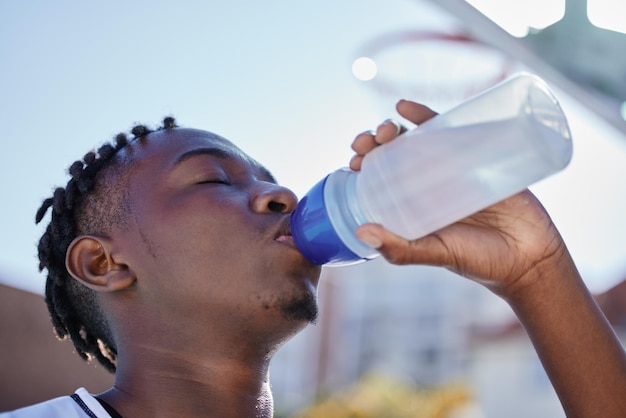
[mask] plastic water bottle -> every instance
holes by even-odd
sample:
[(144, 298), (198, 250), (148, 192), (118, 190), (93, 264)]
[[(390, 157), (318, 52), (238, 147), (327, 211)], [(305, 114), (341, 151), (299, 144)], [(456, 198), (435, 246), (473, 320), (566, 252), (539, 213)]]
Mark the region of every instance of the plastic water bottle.
[(355, 237), (354, 231), (361, 224), (371, 222), (380, 223), (389, 230), (408, 239), (416, 239), (427, 235), (519, 192), (536, 182), (567, 167), (572, 155), (571, 134), (565, 117), (556, 99), (543, 81), (534, 75), (523, 73), (512, 77), (404, 134), (387, 144), (378, 147), (366, 155), (359, 173), (343, 168), (330, 174), (313, 187), (299, 203), (291, 218), (291, 229), (297, 247), (308, 260), (319, 265), (347, 265), (378, 257), (378, 252)]

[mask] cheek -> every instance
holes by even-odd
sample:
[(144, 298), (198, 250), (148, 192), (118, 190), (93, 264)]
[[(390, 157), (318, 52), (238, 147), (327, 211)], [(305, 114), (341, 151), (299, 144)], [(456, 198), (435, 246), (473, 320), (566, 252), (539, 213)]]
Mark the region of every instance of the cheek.
[[(245, 218), (246, 202), (238, 200), (219, 200), (197, 193), (189, 193), (189, 195), (183, 194), (174, 199), (167, 196), (153, 198), (158, 204), (153, 206), (145, 203), (142, 208), (145, 215), (140, 218), (141, 228), (150, 238), (153, 245), (159, 253), (182, 253), (181, 255), (190, 257), (196, 253), (207, 255), (209, 253), (218, 253), (226, 247), (233, 245), (234, 241), (241, 236), (247, 223)], [(158, 202), (170, 202), (165, 204)]]
[(225, 275), (230, 275), (245, 268), (250, 261), (254, 243), (258, 240), (258, 233), (240, 208), (223, 205), (207, 209), (206, 207), (197, 208), (187, 204), (171, 208), (166, 215), (155, 217), (156, 221), (143, 223), (143, 230), (156, 262), (169, 274), (202, 275), (211, 273)]
[(242, 231), (241, 222), (237, 222), (233, 219), (198, 219), (186, 218), (175, 223), (171, 222), (164, 225), (159, 225), (152, 230), (150, 235), (155, 237), (155, 252), (159, 257), (163, 257), (172, 262), (176, 260), (191, 265), (196, 268), (211, 266), (215, 268), (223, 264), (232, 264), (228, 261), (242, 259), (241, 255), (246, 253), (250, 238), (246, 239), (246, 234)]
[[(224, 304), (232, 306), (232, 300), (246, 291), (246, 284), (240, 278), (251, 276), (255, 270), (251, 262), (251, 257), (246, 257), (252, 250), (243, 242), (236, 242), (232, 238), (238, 234), (231, 233), (232, 226), (227, 222), (203, 222), (201, 226), (193, 222), (186, 222), (182, 224), (164, 224), (153, 227), (145, 236), (150, 242), (151, 253), (143, 262), (148, 280), (144, 281), (147, 287), (146, 291), (159, 300), (159, 306), (169, 305), (175, 310), (183, 306), (193, 309)], [(254, 290), (248, 288), (248, 294)]]

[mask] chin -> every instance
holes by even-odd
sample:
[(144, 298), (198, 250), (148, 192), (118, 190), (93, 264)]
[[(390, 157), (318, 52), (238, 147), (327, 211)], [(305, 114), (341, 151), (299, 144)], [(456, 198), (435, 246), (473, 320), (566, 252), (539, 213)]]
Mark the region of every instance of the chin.
[(289, 291), (284, 293), (276, 300), (274, 305), (278, 310), (283, 318), (289, 321), (308, 323), (315, 323), (318, 316), (317, 289), (317, 284), (319, 280), (319, 271), (317, 275), (309, 274), (305, 276), (297, 275), (297, 279), (292, 284), (297, 284)]
[(303, 295), (280, 301), (278, 307), (283, 317), (289, 321), (305, 323), (315, 323), (318, 316), (318, 304), (315, 295), (310, 292), (307, 292)]

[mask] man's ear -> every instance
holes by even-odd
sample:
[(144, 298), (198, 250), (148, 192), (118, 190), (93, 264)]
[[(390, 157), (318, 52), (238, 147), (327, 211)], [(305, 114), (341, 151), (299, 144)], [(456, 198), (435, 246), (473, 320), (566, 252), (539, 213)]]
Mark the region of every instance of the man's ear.
[(133, 273), (126, 264), (116, 263), (112, 255), (112, 245), (110, 240), (106, 238), (89, 235), (82, 235), (73, 240), (66, 253), (66, 267), (68, 271), (74, 278), (93, 290), (100, 291), (113, 291), (125, 289), (133, 285), (136, 279)]

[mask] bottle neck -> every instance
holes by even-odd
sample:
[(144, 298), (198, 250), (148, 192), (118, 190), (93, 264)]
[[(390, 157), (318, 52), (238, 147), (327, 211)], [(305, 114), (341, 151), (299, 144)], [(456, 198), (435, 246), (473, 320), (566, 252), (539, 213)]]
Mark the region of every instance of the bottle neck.
[(358, 226), (367, 221), (358, 205), (355, 186), (358, 173), (345, 169), (341, 169), (330, 174), (314, 186), (300, 201), (291, 216), (291, 230), (296, 246), (300, 251), (310, 262), (320, 265), (339, 266), (359, 263), (380, 255), (376, 251), (356, 238), (355, 231)]
[(324, 190), (324, 198), (329, 219), (335, 231), (345, 246), (360, 258), (365, 259), (375, 258), (379, 253), (358, 239), (355, 234), (357, 227), (372, 220), (368, 218), (360, 205), (360, 200), (357, 194), (356, 185), (357, 179), (360, 173), (352, 171), (348, 169), (341, 169), (332, 173), (328, 176)]

